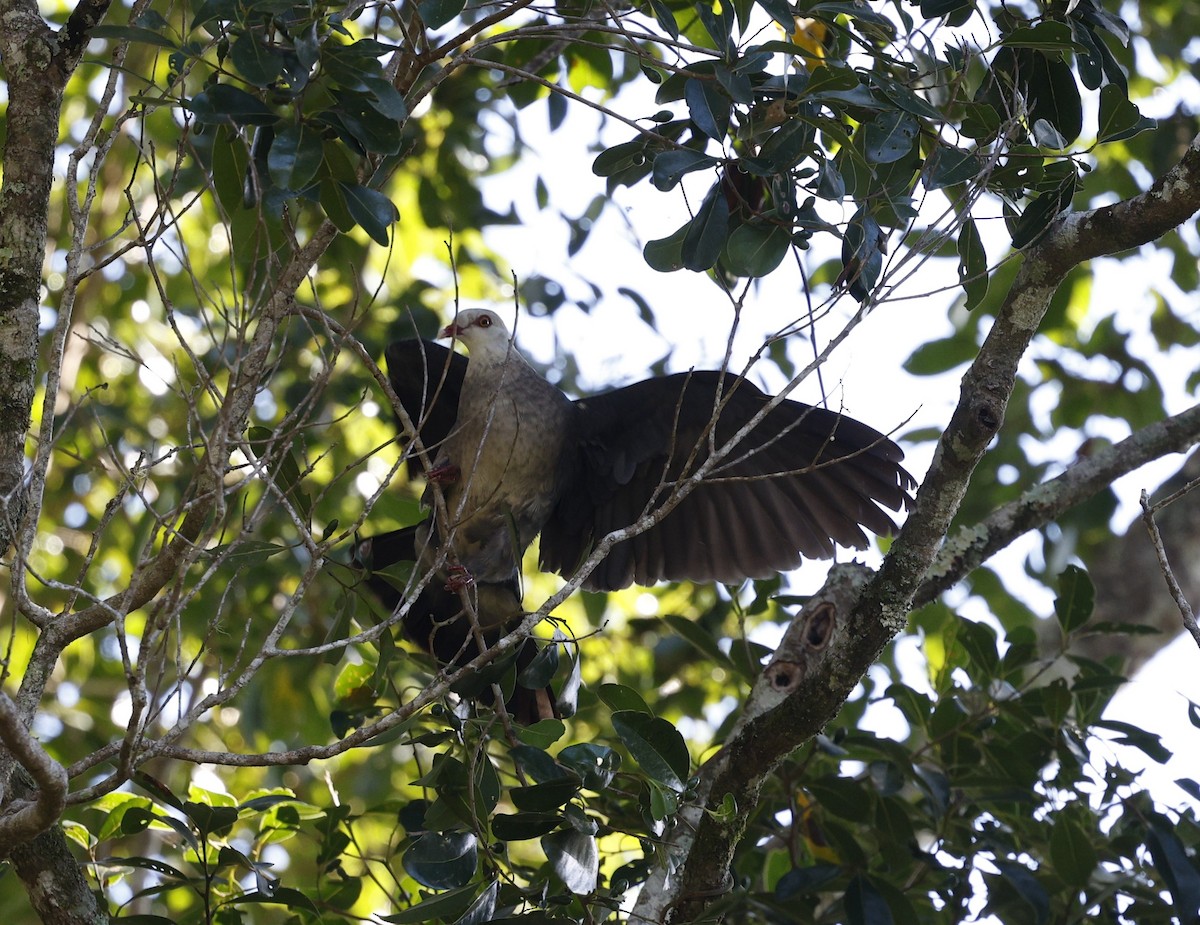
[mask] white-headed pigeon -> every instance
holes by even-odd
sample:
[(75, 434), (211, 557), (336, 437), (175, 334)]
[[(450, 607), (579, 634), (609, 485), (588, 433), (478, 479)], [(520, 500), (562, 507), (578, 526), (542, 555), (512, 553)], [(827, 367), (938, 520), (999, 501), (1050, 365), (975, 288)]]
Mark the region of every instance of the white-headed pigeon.
[[(441, 334), (462, 341), (470, 360), (428, 340), (403, 340), (387, 348), (388, 376), (434, 464), (427, 477), (443, 486), (448, 524), (433, 516), (412, 531), (376, 537), (363, 558), (377, 570), (402, 557), (380, 546), (385, 537), (406, 536), (398, 546), (428, 567), (444, 537), (449, 537), (446, 601), (427, 599), (413, 610), (463, 644), (465, 628), (451, 629), (462, 607), (446, 603), (471, 581), (480, 592), (480, 622), (498, 627), (516, 614), (482, 612), (485, 597), (502, 599), (519, 614), (519, 570), (522, 553), (540, 532), (540, 568), (569, 576), (609, 532), (629, 526), (670, 499), (672, 492), (753, 419), (772, 399), (739, 375), (707, 371), (658, 377), (575, 401), (540, 376), (517, 351), (500, 317), (489, 309), (464, 310)], [(789, 400), (779, 403), (720, 460), (691, 492), (650, 529), (616, 544), (582, 583), (589, 590), (609, 590), (666, 580), (737, 582), (795, 568), (803, 558), (831, 558), (836, 545), (864, 549), (868, 531), (882, 535), (893, 530), (892, 512), (909, 506), (914, 479), (901, 467), (902, 450), (882, 433), (839, 413)], [(448, 647), (416, 639), (444, 660)]]

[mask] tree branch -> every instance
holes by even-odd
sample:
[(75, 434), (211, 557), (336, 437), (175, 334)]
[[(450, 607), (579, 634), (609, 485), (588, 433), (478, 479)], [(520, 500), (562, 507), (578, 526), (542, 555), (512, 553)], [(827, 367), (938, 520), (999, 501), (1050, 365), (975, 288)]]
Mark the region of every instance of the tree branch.
[(56, 56), (59, 68), (68, 75), (74, 71), (89, 41), (92, 30), (101, 23), (111, 4), (111, 0), (80, 0), (70, 16), (67, 23), (58, 33), (58, 52)]
[(1101, 491), (1118, 478), (1153, 460), (1173, 452), (1184, 452), (1200, 441), (1200, 404), (1186, 411), (1143, 428), (1115, 445), (1102, 449), (1077, 463), (1058, 476), (1025, 492), (1021, 497), (1003, 506), (977, 525), (961, 528), (942, 547), (913, 599), (914, 606), (921, 606), (931, 601), (983, 562), (1028, 531), (1039, 528)]
[[(740, 723), (721, 751), (701, 768), (700, 801), (689, 809), (691, 825), (680, 825), (668, 849), (676, 863), (661, 865), (643, 889), (635, 914), (652, 923), (694, 922), (726, 887), (733, 852), (754, 809), (761, 782), (783, 758), (829, 723), (886, 644), (902, 630), (916, 593), (927, 582), (976, 467), (1001, 425), (1015, 381), (1017, 367), (1066, 273), (1082, 261), (1152, 241), (1200, 210), (1200, 136), (1196, 137), (1179, 163), (1145, 193), (1118, 204), (1060, 219), (1027, 252), (985, 341), (963, 379), (958, 402), (909, 517), (893, 543), (878, 573), (871, 575), (862, 567), (836, 567), (818, 597), (844, 628), (806, 668), (778, 704)], [(715, 812), (727, 792), (735, 797), (736, 811), (732, 816)], [(846, 586), (858, 592), (846, 604)], [(812, 617), (807, 607), (801, 614), (806, 626)]]
[(1142, 491), (1140, 501), (1143, 511), (1143, 519), (1149, 532), (1152, 543), (1159, 561), (1159, 565), (1169, 590), (1179, 609), (1183, 624), (1196, 643), (1200, 646), (1200, 629), (1193, 611), (1172, 571), (1161, 535), (1154, 517), (1154, 509), (1151, 505), (1147, 491)]
[(0, 742), (32, 778), (36, 791), (33, 800), (5, 800), (4, 812), (0, 817), (0, 858), (5, 857), (13, 849), (43, 832), (57, 821), (65, 805), (68, 780), (65, 769), (44, 750), (22, 722), (15, 705), (5, 692), (0, 691)]

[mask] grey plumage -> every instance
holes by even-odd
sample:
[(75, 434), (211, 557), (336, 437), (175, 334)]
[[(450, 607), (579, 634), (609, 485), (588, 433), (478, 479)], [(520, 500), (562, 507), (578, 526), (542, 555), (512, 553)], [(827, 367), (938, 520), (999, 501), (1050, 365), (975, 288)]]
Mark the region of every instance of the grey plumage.
[(478, 310), (465, 312), (444, 333), (461, 338), (470, 350), (454, 425), (436, 452), (436, 466), (457, 469), (457, 476), (445, 488), (450, 544), (459, 563), (478, 581), (505, 581), (520, 564), (521, 556), (550, 515), (558, 488), (560, 458), (573, 403), (544, 379), (519, 355), (495, 313)]

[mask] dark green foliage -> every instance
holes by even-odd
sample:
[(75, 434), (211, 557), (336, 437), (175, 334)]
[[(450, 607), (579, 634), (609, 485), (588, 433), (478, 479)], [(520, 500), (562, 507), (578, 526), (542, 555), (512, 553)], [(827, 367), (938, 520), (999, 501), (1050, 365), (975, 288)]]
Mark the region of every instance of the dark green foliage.
[[(995, 631), (936, 604), (914, 616), (925, 651), (942, 655), (928, 666), (935, 699), (899, 680), (876, 680), (821, 737), (787, 760), (769, 786), (735, 861), (737, 887), (722, 907), (732, 922), (750, 922), (787, 911), (789, 922), (939, 922), (968, 916), (980, 908), (1007, 921), (1057, 921), (1073, 915), (1142, 923), (1169, 922), (1178, 908), (1160, 897), (1165, 890), (1185, 909), (1200, 889), (1194, 846), (1200, 842), (1200, 822), (1193, 813), (1152, 808), (1142, 796), (1128, 799), (1129, 773), (1115, 765), (1097, 765), (1086, 758), (1094, 736), (1120, 742), (1158, 763), (1169, 757), (1155, 736), (1099, 717), (1122, 679), (1070, 654), (1073, 638), (1098, 629), (1089, 624), (1091, 585), (1085, 573), (1075, 568), (1061, 575), (1057, 610), (1063, 631), (1061, 651), (1014, 643), (1001, 652)], [(363, 814), (306, 805), (282, 790), (241, 804), (183, 802), (150, 777), (141, 780), (149, 795), (113, 804), (98, 837), (130, 838), (151, 823), (167, 823), (181, 835), (190, 853), (158, 860), (124, 856), (118, 863), (155, 874), (156, 890), (185, 891), (224, 902), (285, 904), (301, 914), (347, 907), (359, 880), (347, 876), (341, 858), (377, 819), (398, 819), (387, 854), (424, 888), (386, 921), (462, 922), (555, 908), (583, 895), (596, 913), (619, 902), (624, 890), (646, 875), (638, 862), (601, 870), (602, 845), (618, 831), (642, 838), (643, 864), (653, 862), (645, 827), (649, 822), (671, 825), (689, 793), (690, 761), (682, 738), (669, 720), (650, 714), (631, 691), (611, 684), (597, 692), (607, 702), (625, 707), (608, 717), (614, 733), (562, 748), (563, 724), (546, 739), (533, 729), (525, 737), (543, 744), (482, 751), (479, 720), (450, 723), (464, 738), (441, 741), (430, 771), (414, 783), (428, 796), (407, 802), (394, 799)], [(300, 834), (324, 871), (315, 889), (286, 872), (277, 875), (231, 846), (256, 836), (261, 844), (283, 829)], [(855, 728), (864, 701), (893, 704), (903, 718), (892, 738)], [(425, 742), (446, 721), (430, 715), (398, 742)], [(254, 888), (234, 884), (241, 871), (257, 876)], [(1050, 661), (1072, 667), (1066, 676), (1045, 670)], [(679, 669), (707, 662), (699, 649)], [(519, 887), (504, 871), (520, 871)], [(596, 721), (594, 705), (582, 720)]]
[[(1132, 196), (1176, 161), (1198, 126), (1185, 105), (1156, 127), (1137, 107), (1153, 88), (1134, 69), (1127, 26), (1095, 0), (1035, 9), (973, 2), (802, 3), (803, 29), (780, 0), (706, 5), (660, 0), (623, 9), (620, 30), (598, 6), (567, 3), (484, 24), (497, 8), (439, 0), (384, 11), (268, 0), (210, 0), (185, 8), (154, 4), (134, 22), (111, 21), (92, 38), (132, 44), (123, 70), (132, 100), (101, 182), (104, 206), (85, 231), (90, 268), (67, 303), (60, 266), (75, 233), (66, 199), (56, 200), (46, 310), (70, 310), (68, 383), (46, 404), (58, 427), (28, 584), (54, 620), (117, 592), (167, 544), (213, 472), (223, 493), (209, 539), (153, 600), (61, 652), (39, 700), (38, 740), (97, 796), (69, 809), (69, 826), (113, 904), (177, 922), (447, 922), (619, 921), (629, 893), (663, 862), (661, 843), (696, 797), (694, 774), (729, 732), (769, 650), (751, 633), (801, 603), (776, 578), (739, 589), (656, 589), (658, 615), (634, 618), (629, 597), (578, 594), (563, 606), (580, 646), (546, 638), (521, 684), (553, 684), (578, 716), (509, 730), (477, 696), (518, 683), (513, 660), (502, 658), (424, 699), (440, 667), (405, 645), (351, 563), (356, 521), (371, 502), (367, 533), (419, 521), (418, 490), (395, 473), (390, 411), (341, 329), (379, 358), (383, 344), (414, 329), (432, 336), (461, 297), (507, 299), (508, 268), (480, 231), (532, 220), (507, 180), (530, 183), (536, 208), (562, 218), (574, 257), (622, 188), (688, 205), (675, 232), (644, 244), (655, 270), (706, 273), (723, 286), (766, 276), (812, 247), (805, 284), (871, 305), (885, 295), (910, 244), (955, 268), (966, 306), (907, 360), (911, 373), (945, 373), (972, 360), (1017, 270), (1004, 245), (1030, 247), (1062, 215), (1103, 195)], [(1093, 758), (1101, 739), (1160, 763), (1169, 753), (1155, 735), (1104, 714), (1127, 669), (1072, 649), (1082, 636), (1147, 634), (1135, 620), (1095, 624), (1091, 580), (1070, 562), (1110, 541), (1116, 494), (1107, 489), (1046, 527), (1024, 576), (1054, 590), (1057, 605), (1040, 614), (988, 565), (964, 581), (990, 619), (972, 623), (939, 601), (911, 617), (923, 664), (902, 671), (890, 649), (823, 735), (802, 746), (768, 783), (735, 856), (731, 890), (711, 907), (730, 921), (943, 923), (991, 914), (1004, 921), (1196, 922), (1200, 833), (1194, 811), (1154, 803), (1137, 773)], [(1108, 315), (1082, 320), (1091, 278), (1077, 270), (1056, 295), (957, 521), (971, 527), (1066, 464), (1030, 448), (1078, 432), (1079, 443), (1161, 419), (1168, 396), (1158, 349), (1196, 346), (1200, 336), (1179, 296), (1198, 287), (1194, 236), (1186, 228), (1161, 242), (1171, 260), (1139, 344)], [(578, 131), (579, 96), (629, 117), (578, 144), (575, 175), (598, 186), (567, 216), (547, 178), (506, 172), (525, 155), (530, 112), (558, 137)], [(614, 266), (611, 280), (518, 278), (521, 303), (535, 314), (596, 307), (615, 292), (653, 327), (659, 306)], [(286, 303), (247, 426), (228, 436), (228, 468), (205, 468), (247, 343), (279, 302)], [(1155, 47), (1179, 54), (1198, 31), (1191, 7), (1145, 4), (1140, 27)], [(281, 271), (329, 220), (339, 232), (298, 291), (276, 293)], [(34, 631), (7, 596), (6, 669), (18, 677)], [(91, 118), (107, 57), (87, 62), (69, 91)], [(870, 704), (901, 717), (886, 736), (863, 728)], [(763, 353), (789, 376), (799, 360), (780, 336)], [(916, 210), (944, 200), (947, 219), (926, 238)], [(0, 908), (22, 922), (23, 898), (9, 875)], [(620, 90), (653, 83), (638, 112), (624, 113)], [(744, 808), (717, 794), (704, 811), (725, 820)], [(193, 760), (148, 757), (150, 747), (197, 749)], [(554, 373), (570, 386), (579, 364), (561, 354)], [(128, 777), (127, 750), (159, 776)], [(403, 589), (413, 569), (380, 576)], [(989, 36), (987, 47), (963, 47), (962, 35)], [(210, 772), (206, 748), (231, 764)]]

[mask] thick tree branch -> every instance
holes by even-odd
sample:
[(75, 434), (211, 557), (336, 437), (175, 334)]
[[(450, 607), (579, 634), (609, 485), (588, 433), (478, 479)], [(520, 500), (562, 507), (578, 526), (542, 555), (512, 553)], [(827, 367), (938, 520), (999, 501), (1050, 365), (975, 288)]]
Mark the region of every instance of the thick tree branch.
[(37, 369), (38, 298), (47, 229), (47, 219), (63, 81), (54, 64), (54, 37), (34, 4), (7, 0), (0, 4), (0, 59), (4, 60), (8, 94), (3, 181), (0, 187), (0, 556), (7, 551), (25, 514), (24, 443), (30, 424)]
[[(725, 746), (702, 767), (696, 800), (686, 806), (672, 836), (670, 851), (686, 860), (682, 870), (671, 876), (661, 864), (643, 886), (631, 920), (660, 923), (693, 921), (701, 917), (708, 905), (728, 891), (731, 884), (729, 869), (734, 851), (759, 800), (760, 789), (781, 761), (835, 714), (862, 674), (842, 656), (847, 637), (862, 629), (849, 622), (855, 601), (873, 574), (869, 567), (847, 564), (834, 566), (823, 588), (811, 598), (793, 620), (767, 669), (760, 675)], [(731, 815), (714, 815), (704, 810), (722, 805), (730, 796), (737, 811)]]
[(67, 74), (73, 72), (78, 63), (89, 40), (92, 30), (101, 23), (111, 4), (111, 0), (80, 0), (70, 16), (67, 23), (58, 33), (58, 63), (61, 70)]
[(1021, 497), (1003, 506), (977, 525), (961, 528), (946, 541), (914, 597), (914, 607), (930, 602), (983, 562), (1028, 531), (1042, 527), (1110, 485), (1118, 478), (1151, 461), (1173, 452), (1184, 452), (1200, 441), (1200, 408), (1199, 404), (1182, 413), (1147, 426), (1111, 447), (1104, 448), (1077, 463), (1058, 476), (1025, 492)]
[[(1062, 218), (1028, 251), (981, 350), (963, 378), (958, 405), (938, 445), (930, 471), (919, 490), (914, 508), (895, 540), (878, 573), (855, 572), (852, 579), (843, 568), (833, 570), (821, 596), (834, 596), (833, 612), (845, 629), (776, 706), (740, 724), (723, 749), (700, 771), (703, 802), (693, 809), (691, 826), (669, 848), (680, 865), (669, 878), (660, 870), (646, 886), (635, 913), (647, 922), (674, 923), (696, 921), (727, 885), (733, 852), (755, 807), (759, 785), (780, 760), (824, 727), (886, 645), (904, 626), (911, 604), (929, 577), (976, 466), (999, 429), (1015, 382), (1017, 366), (1039, 326), (1054, 293), (1070, 269), (1088, 259), (1153, 241), (1200, 210), (1200, 136), (1196, 137), (1179, 163), (1146, 193), (1115, 205)], [(862, 588), (852, 608), (842, 603), (841, 590), (847, 582)], [(714, 812), (728, 792), (735, 796), (736, 812), (732, 818)]]
[(14, 703), (5, 692), (0, 691), (0, 742), (28, 773), (37, 789), (31, 800), (5, 801), (4, 812), (0, 816), (0, 858), (8, 854), (10, 849), (27, 841), (44, 831), (57, 821), (64, 807), (68, 781), (65, 769), (44, 750), (22, 722)]

